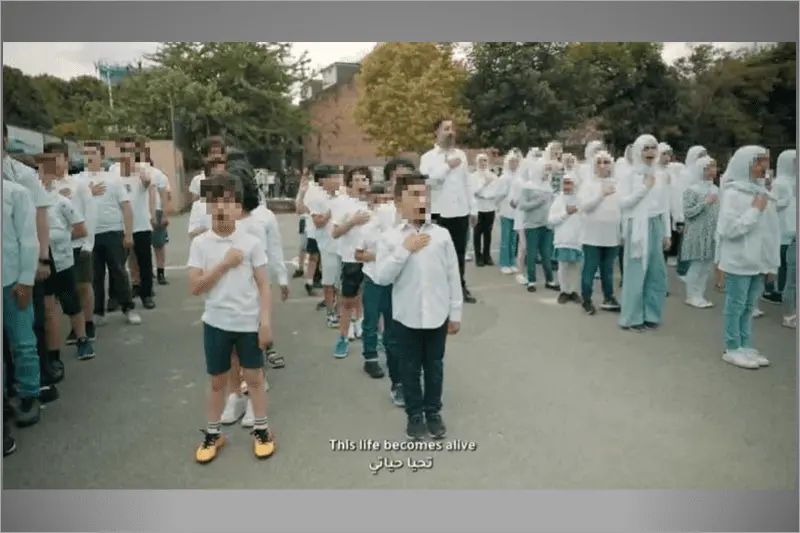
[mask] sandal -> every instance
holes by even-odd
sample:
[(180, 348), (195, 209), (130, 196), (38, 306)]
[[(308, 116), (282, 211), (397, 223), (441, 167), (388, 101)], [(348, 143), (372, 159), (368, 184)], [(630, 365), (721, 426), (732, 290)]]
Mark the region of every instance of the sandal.
[(283, 357), (276, 352), (268, 352), (266, 356), (267, 362), (271, 368), (275, 369), (279, 369), (285, 367), (285, 361)]

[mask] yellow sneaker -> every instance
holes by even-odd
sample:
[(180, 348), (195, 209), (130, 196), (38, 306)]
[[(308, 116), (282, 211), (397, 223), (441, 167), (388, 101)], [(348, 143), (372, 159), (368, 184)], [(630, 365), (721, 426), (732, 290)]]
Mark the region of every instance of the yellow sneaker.
[(276, 445), (271, 430), (267, 429), (258, 429), (251, 431), (254, 439), (254, 450), (255, 456), (259, 459), (266, 459), (270, 457), (275, 453)]
[(224, 434), (220, 433), (214, 434), (203, 431), (204, 437), (203, 441), (196, 450), (195, 458), (198, 463), (203, 464), (210, 463), (217, 456), (220, 449), (225, 445), (226, 439)]

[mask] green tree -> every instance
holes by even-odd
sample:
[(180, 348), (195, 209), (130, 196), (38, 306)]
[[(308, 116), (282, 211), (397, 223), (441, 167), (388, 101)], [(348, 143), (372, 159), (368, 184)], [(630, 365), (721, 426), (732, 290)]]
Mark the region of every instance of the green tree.
[(41, 131), (48, 131), (53, 125), (52, 119), (47, 112), (44, 99), (41, 93), (28, 76), (18, 69), (3, 65), (3, 106), (4, 122), (20, 127)]
[(391, 156), (405, 151), (423, 152), (431, 146), (433, 139), (433, 125), (437, 119), (450, 115), (461, 126), (467, 125), (466, 113), (459, 105), (460, 92), (466, 77), (466, 70), (454, 57), (454, 45), (450, 43), (416, 42), (388, 42), (379, 44), (361, 63), (361, 69), (356, 78), (358, 98), (353, 115), (354, 120), (368, 138), (376, 142), (378, 155)]

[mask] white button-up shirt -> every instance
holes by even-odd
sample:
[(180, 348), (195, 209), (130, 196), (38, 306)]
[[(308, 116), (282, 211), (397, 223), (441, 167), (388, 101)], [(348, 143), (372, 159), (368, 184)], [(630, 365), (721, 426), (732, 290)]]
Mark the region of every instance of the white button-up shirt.
[[(417, 329), (435, 329), (441, 327), (448, 319), (453, 322), (461, 322), (463, 306), (463, 295), (456, 252), (449, 232), (440, 226), (426, 222), (418, 231), (412, 224), (404, 222), (386, 232), (379, 240), (373, 281), (380, 285), (392, 285), (393, 318), (408, 328)], [(422, 232), (430, 236), (429, 245), (411, 254), (403, 245), (408, 236)]]
[[(427, 182), (430, 187), (430, 212), (445, 218), (459, 217), (477, 214), (477, 207), (468, 167), (468, 160), (466, 154), (461, 150), (456, 148), (446, 151), (436, 146), (423, 155), (420, 162), (420, 172), (428, 176)], [(461, 158), (461, 164), (455, 168), (451, 169), (447, 162), (447, 158), (456, 157)]]

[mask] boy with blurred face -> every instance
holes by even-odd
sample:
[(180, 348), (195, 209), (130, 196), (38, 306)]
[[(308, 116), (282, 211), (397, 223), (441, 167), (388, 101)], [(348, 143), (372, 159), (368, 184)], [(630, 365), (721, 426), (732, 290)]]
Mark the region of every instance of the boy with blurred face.
[(363, 312), (360, 295), (363, 278), (363, 264), (354, 256), (361, 237), (362, 227), (372, 219), (368, 203), (368, 196), (372, 181), (370, 169), (361, 167), (347, 170), (344, 180), (347, 195), (336, 200), (332, 213), (333, 226), (331, 235), (338, 245), (338, 252), (341, 259), (340, 297), (340, 320), (339, 327), (340, 335), (334, 347), (334, 357), (343, 358), (348, 355), (349, 341), (361, 337)]
[[(222, 137), (215, 136), (205, 139), (201, 145), (200, 150), (202, 156), (204, 160), (214, 157), (224, 156), (228, 150)], [(200, 198), (201, 190), (201, 182), (208, 175), (203, 172), (193, 177), (190, 183), (189, 191), (192, 196), (192, 202), (196, 201)]]
[[(447, 432), (440, 413), (442, 408), (443, 362), (447, 335), (459, 333), (463, 300), (458, 258), (450, 234), (442, 227), (429, 222), (428, 205), (428, 189), (422, 176), (418, 173), (397, 176), (394, 193), (395, 200), (402, 222), (385, 233), (378, 244), (374, 281), (381, 285), (392, 285), (392, 304), (393, 326), (398, 344), (399, 362), (407, 421), (406, 434), (410, 440), (421, 440), (427, 432), (433, 439), (443, 439)], [(424, 391), (419, 381), (424, 373)]]
[[(88, 182), (79, 175), (68, 176), (68, 147), (60, 143), (52, 143), (45, 146), (45, 153), (55, 155), (56, 175), (53, 185), (60, 195), (70, 200), (73, 208), (84, 221), (86, 236), (72, 238), (73, 258), (74, 265), (72, 268), (85, 322), (86, 337), (90, 342), (96, 340), (96, 331), (93, 319), (93, 299), (92, 282), (93, 278), (92, 263), (92, 252), (94, 244), (94, 231), (96, 212), (93, 196)], [(73, 329), (67, 337), (66, 342), (69, 346), (78, 343), (79, 337)]]

